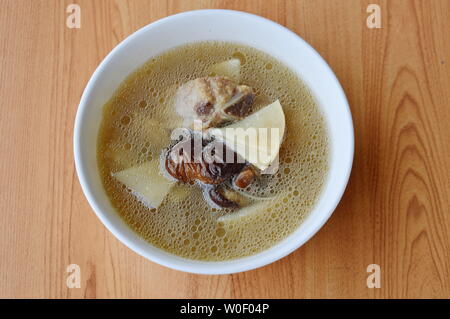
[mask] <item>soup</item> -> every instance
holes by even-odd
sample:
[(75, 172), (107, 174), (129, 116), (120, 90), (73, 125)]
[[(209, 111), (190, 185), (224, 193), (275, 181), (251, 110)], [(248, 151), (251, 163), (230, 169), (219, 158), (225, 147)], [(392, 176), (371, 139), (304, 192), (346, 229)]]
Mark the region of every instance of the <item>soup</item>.
[[(97, 154), (99, 170), (104, 187), (111, 202), (125, 223), (149, 243), (166, 251), (185, 258), (212, 261), (223, 261), (252, 255), (267, 249), (279, 242), (295, 231), (316, 204), (327, 176), (328, 167), (329, 143), (326, 124), (319, 107), (308, 89), (293, 71), (272, 57), (256, 49), (238, 44), (226, 42), (198, 42), (172, 49), (150, 60), (126, 78), (105, 106), (98, 138)], [(227, 74), (226, 85), (241, 85), (244, 92), (248, 87), (252, 89), (251, 108), (248, 117), (278, 100), (284, 114), (285, 128), (281, 145), (277, 153), (278, 167), (271, 174), (257, 175), (248, 186), (232, 192), (245, 199), (245, 204), (218, 206), (205, 199), (205, 189), (200, 183), (179, 179), (175, 180), (166, 174), (167, 181), (158, 182), (158, 187), (146, 187), (147, 192), (162, 199), (156, 208), (148, 205), (121, 177), (135, 167), (145, 167), (145, 171), (133, 170), (133, 179), (138, 180), (141, 172), (161, 169), (161, 156), (175, 143), (171, 138), (172, 130), (186, 125), (181, 115), (175, 111), (176, 98), (182, 86), (199, 78), (209, 82), (223, 80), (219, 67), (226, 61), (237, 61), (239, 77), (233, 79), (234, 73)], [(235, 172), (241, 174), (244, 169), (253, 166), (245, 164)], [(163, 197), (159, 196), (162, 191), (166, 192)]]

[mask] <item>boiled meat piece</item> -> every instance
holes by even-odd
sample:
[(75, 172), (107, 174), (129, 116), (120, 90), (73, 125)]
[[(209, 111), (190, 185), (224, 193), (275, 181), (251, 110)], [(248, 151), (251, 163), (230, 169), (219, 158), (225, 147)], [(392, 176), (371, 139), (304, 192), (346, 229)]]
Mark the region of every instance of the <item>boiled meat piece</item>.
[(193, 128), (194, 121), (199, 121), (202, 129), (220, 125), (226, 122), (238, 120), (246, 116), (249, 112), (254, 99), (254, 95), (251, 87), (244, 85), (238, 85), (227, 77), (217, 76), (215, 77), (204, 77), (189, 81), (181, 86), (177, 91), (175, 98), (175, 110), (184, 120), (184, 125), (188, 127)]

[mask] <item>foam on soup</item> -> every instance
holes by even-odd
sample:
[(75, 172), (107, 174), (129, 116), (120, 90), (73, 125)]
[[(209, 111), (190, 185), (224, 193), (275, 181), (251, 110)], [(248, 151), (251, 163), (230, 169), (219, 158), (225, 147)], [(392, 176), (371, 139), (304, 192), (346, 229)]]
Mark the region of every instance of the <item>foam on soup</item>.
[[(295, 231), (315, 205), (321, 192), (328, 170), (329, 143), (325, 120), (317, 104), (306, 86), (293, 71), (272, 57), (256, 49), (238, 44), (225, 42), (199, 42), (175, 48), (151, 59), (127, 78), (104, 107), (104, 113), (98, 139), (98, 163), (104, 188), (117, 212), (129, 226), (143, 238), (155, 246), (182, 257), (200, 260), (219, 261), (248, 256), (262, 251), (274, 245)], [(142, 204), (127, 188), (111, 175), (116, 172), (158, 158), (161, 152), (170, 142), (171, 129), (178, 127), (181, 122), (170, 103), (178, 87), (185, 82), (199, 77), (211, 75), (208, 71), (212, 65), (237, 57), (241, 62), (241, 83), (251, 86), (255, 93), (254, 110), (280, 99), (286, 118), (285, 138), (279, 153), (279, 169), (275, 175), (264, 176), (262, 182), (250, 186), (247, 191), (252, 195), (253, 204), (235, 211), (213, 209), (204, 201), (201, 190), (197, 185), (181, 184), (174, 186), (159, 208), (151, 209)]]

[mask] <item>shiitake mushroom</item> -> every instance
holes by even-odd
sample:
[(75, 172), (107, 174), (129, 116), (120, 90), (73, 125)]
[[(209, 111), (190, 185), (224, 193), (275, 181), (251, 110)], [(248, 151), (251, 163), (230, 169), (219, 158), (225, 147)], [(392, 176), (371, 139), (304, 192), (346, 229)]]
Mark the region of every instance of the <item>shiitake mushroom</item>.
[[(241, 206), (237, 201), (232, 199), (231, 194), (224, 192), (223, 188), (217, 186), (233, 179), (234, 183), (237, 187), (244, 188), (254, 181), (255, 175), (253, 168), (243, 160), (234, 152), (226, 148), (225, 144), (216, 140), (204, 140), (201, 135), (192, 133), (168, 149), (165, 155), (165, 169), (170, 176), (179, 181), (192, 184), (198, 182), (204, 185), (209, 185), (205, 194), (213, 203), (222, 208), (233, 208)], [(231, 155), (231, 161), (226, 157)], [(201, 147), (196, 149), (196, 144)]]

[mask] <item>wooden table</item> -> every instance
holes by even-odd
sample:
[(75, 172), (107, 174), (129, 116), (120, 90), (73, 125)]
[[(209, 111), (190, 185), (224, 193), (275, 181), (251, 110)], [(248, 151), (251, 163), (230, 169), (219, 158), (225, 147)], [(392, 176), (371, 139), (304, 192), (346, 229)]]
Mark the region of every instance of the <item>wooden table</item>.
[[(450, 4), (450, 0), (386, 1), (381, 0), (199, 1), (174, 0), (170, 1), (74, 1), (81, 7), (81, 29), (66, 28), (66, 8), (72, 1), (0, 0), (0, 95), (1, 99), (0, 118), (0, 297), (107, 298), (124, 297), (229, 298), (394, 297), (450, 297)], [(80, 188), (74, 166), (72, 144), (74, 118), (82, 91), (96, 66), (111, 49), (132, 32), (151, 22), (171, 14), (199, 8), (226, 8), (250, 12), (272, 19), (294, 31), (312, 45), (327, 60), (344, 87), (353, 113), (356, 141), (355, 159), (351, 179), (341, 203), (327, 224), (309, 242), (286, 258), (260, 269), (239, 274), (219, 276), (199, 276), (171, 270), (148, 261), (128, 249), (107, 231), (91, 210)], [(366, 26), (367, 6), (371, 3), (380, 4), (382, 27), (370, 29)], [(368, 289), (366, 282), (368, 264), (378, 264), (381, 268), (381, 288)], [(79, 264), (81, 271), (81, 288), (69, 289), (66, 284), (68, 264)]]

